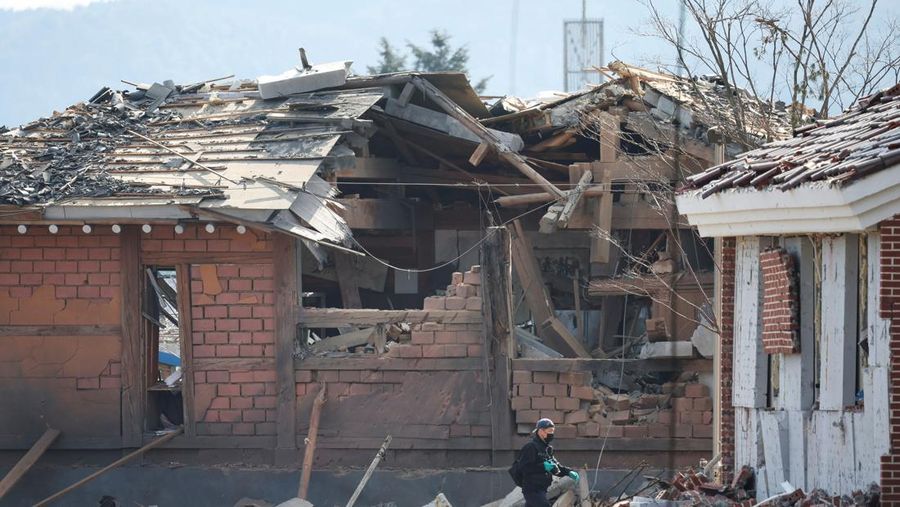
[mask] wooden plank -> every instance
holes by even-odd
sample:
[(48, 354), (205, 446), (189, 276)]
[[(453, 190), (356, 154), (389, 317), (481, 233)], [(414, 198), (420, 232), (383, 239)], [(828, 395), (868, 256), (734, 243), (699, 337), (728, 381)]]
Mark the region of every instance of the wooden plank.
[(758, 436), (758, 418), (755, 409), (739, 407), (736, 406), (734, 410), (734, 441), (735, 449), (734, 462), (735, 470), (739, 470), (743, 466), (748, 466), (754, 469), (758, 468), (759, 447)]
[(514, 330), (510, 297), (511, 291), (509, 231), (506, 227), (491, 227), (487, 231), (481, 250), (482, 275), (482, 288), (485, 361), (485, 374), (490, 386), (491, 452), (492, 465), (499, 466), (499, 457), (496, 451), (508, 449), (512, 444), (514, 425), (511, 407), (511, 374), (509, 366), (510, 362), (515, 356), (514, 340), (511, 335)]
[(779, 411), (759, 411), (761, 435), (761, 443), (766, 465), (766, 480), (771, 490), (777, 489), (780, 484), (785, 481), (787, 465), (784, 452), (785, 447), (784, 434), (785, 432), (780, 418), (785, 414)]
[(355, 258), (340, 252), (334, 252), (335, 271), (340, 291), (343, 308), (361, 308), (362, 306), (356, 274)]
[(762, 347), (761, 335), (762, 331), (761, 306), (762, 285), (760, 281), (761, 269), (759, 261), (759, 254), (761, 250), (761, 242), (759, 237), (738, 237), (736, 243), (735, 310), (733, 384), (732, 402), (734, 406), (752, 408), (766, 406), (766, 357)]
[(275, 283), (274, 292), (275, 350), (276, 394), (277, 398), (276, 415), (276, 449), (281, 450), (296, 449), (296, 401), (293, 359), (299, 297), (297, 255), (297, 239), (281, 234), (273, 234), (273, 267)]
[(856, 325), (857, 306), (858, 242), (857, 236), (845, 234), (837, 237), (827, 236), (822, 239), (821, 309), (820, 372), (819, 407), (823, 410), (840, 410), (855, 403), (855, 353), (857, 332)]
[(42, 507), (49, 504), (73, 490), (120, 466), (152, 449), (160, 446), (182, 434), (183, 430), (181, 427), (171, 432), (138, 449), (88, 476), (35, 504), (35, 507)]
[[(539, 193), (533, 193), (498, 197), (494, 202), (503, 207), (516, 207), (544, 203), (555, 199), (551, 194), (543, 192)], [(587, 198), (601, 196), (608, 192), (610, 188), (597, 185), (593, 185), (585, 189), (583, 196)]]
[(557, 220), (557, 225), (561, 228), (566, 228), (580, 201), (585, 191), (593, 178), (591, 171), (584, 171), (576, 186), (567, 197), (564, 207)]
[(413, 77), (411, 82), (417, 86), (423, 93), (443, 110), (468, 128), (484, 142), (490, 145), (499, 156), (517, 169), (534, 182), (542, 186), (547, 192), (558, 197), (563, 195), (561, 191), (528, 164), (522, 156), (510, 150), (495, 134), (485, 127), (477, 120), (464, 111), (432, 84), (420, 77)]
[(478, 324), (482, 321), (481, 312), (465, 310), (383, 310), (369, 309), (299, 308), (299, 323), (305, 327), (312, 328), (323, 328), (349, 326), (367, 326), (379, 324), (398, 323), (413, 323), (432, 322), (448, 324), (453, 323)]
[(27, 472), (37, 461), (50, 446), (59, 435), (60, 431), (49, 427), (28, 451), (10, 470), (0, 481), (0, 499), (2, 499), (12, 488)]
[(376, 332), (376, 327), (371, 327), (345, 333), (335, 336), (325, 338), (313, 344), (310, 348), (314, 353), (342, 350), (372, 342), (374, 336)]
[(351, 356), (338, 358), (334, 357), (323, 358), (319, 357), (309, 357), (302, 359), (295, 359), (295, 370), (316, 370), (337, 371), (346, 370), (399, 371), (478, 371), (482, 370), (482, 360), (478, 358), (436, 358), (406, 359), (382, 357), (355, 357)]
[(39, 325), (35, 326), (29, 325), (6, 325), (0, 327), (0, 337), (5, 337), (14, 336), (18, 337), (59, 336), (120, 336), (122, 332), (122, 327), (118, 325)]
[(795, 487), (802, 488), (807, 491), (807, 476), (806, 471), (807, 457), (807, 441), (809, 418), (809, 411), (803, 410), (788, 410), (786, 423), (787, 427), (787, 444), (786, 448), (788, 459), (785, 469), (786, 475), (786, 480), (790, 481)]
[(414, 93), (416, 88), (411, 83), (407, 82), (404, 86), (397, 100), (400, 105), (404, 106), (408, 104)]
[(177, 283), (176, 296), (179, 318), (180, 349), (182, 361), (183, 379), (182, 397), (183, 401), (185, 436), (190, 437), (196, 436), (196, 419), (194, 397), (195, 388), (194, 375), (192, 316), (191, 279), (191, 266), (187, 264), (178, 264), (176, 268), (176, 279)]
[(326, 388), (327, 384), (323, 384), (313, 403), (310, 418), (309, 429), (305, 440), (306, 444), (305, 446), (301, 472), (301, 476), (298, 491), (298, 498), (307, 499), (314, 457), (318, 435), (318, 430), (321, 414), (326, 398)]
[[(586, 357), (590, 356), (582, 344), (563, 327), (561, 333), (559, 327), (554, 325), (555, 314), (532, 247), (520, 223), (516, 219), (511, 230), (512, 258), (512, 265), (516, 272), (525, 295), (525, 301), (532, 313), (532, 317), (537, 325), (539, 336), (546, 341), (548, 345), (564, 355)], [(549, 326), (544, 325), (549, 322)]]
[(136, 447), (140, 445), (143, 428), (143, 409), (145, 401), (145, 389), (143, 365), (144, 349), (141, 331), (141, 316), (140, 316), (142, 285), (141, 281), (143, 274), (141, 263), (141, 238), (138, 226), (125, 226), (120, 234), (120, 275), (122, 295), (121, 302), (122, 341), (121, 354), (122, 424), (122, 447)]
[(484, 159), (490, 150), (490, 146), (483, 142), (479, 144), (470, 157), (468, 161), (473, 167), (477, 167)]

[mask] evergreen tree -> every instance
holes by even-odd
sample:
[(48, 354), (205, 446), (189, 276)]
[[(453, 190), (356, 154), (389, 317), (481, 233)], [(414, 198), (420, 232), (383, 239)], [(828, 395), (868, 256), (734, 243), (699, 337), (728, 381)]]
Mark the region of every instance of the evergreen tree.
[(398, 53), (385, 37), (381, 37), (379, 41), (379, 56), (380, 60), (376, 66), (367, 66), (367, 70), (369, 74), (378, 74), (398, 72), (404, 70), (406, 63), (406, 57)]
[[(407, 46), (412, 54), (414, 60), (413, 69), (422, 72), (433, 72), (452, 71), (468, 73), (467, 65), (469, 56), (467, 47), (463, 46), (454, 49), (450, 43), (450, 36), (445, 32), (435, 29), (430, 32), (431, 47), (422, 47), (407, 41)], [(378, 73), (395, 72), (403, 70), (407, 56), (398, 54), (386, 38), (382, 37), (379, 42), (380, 48), (380, 60), (376, 66), (369, 66), (368, 71), (373, 74)], [(478, 93), (483, 92), (490, 77), (479, 80), (473, 87)]]

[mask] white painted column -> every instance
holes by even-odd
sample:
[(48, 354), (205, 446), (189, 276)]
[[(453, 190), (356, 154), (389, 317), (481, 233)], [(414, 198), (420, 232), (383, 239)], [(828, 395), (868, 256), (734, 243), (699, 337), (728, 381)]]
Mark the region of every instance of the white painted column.
[[(762, 295), (761, 272), (759, 257), (762, 245), (759, 236), (738, 237), (736, 243), (734, 334), (733, 395), (733, 403), (735, 407), (758, 408), (766, 406), (766, 369), (767, 360), (762, 345)], [(768, 244), (767, 238), (763, 241)]]
[(820, 375), (819, 406), (820, 410), (841, 410), (855, 402), (855, 360), (857, 311), (858, 255), (854, 254), (858, 240), (855, 235), (844, 234), (836, 237), (825, 237), (822, 241), (821, 323), (822, 329), (820, 344)]

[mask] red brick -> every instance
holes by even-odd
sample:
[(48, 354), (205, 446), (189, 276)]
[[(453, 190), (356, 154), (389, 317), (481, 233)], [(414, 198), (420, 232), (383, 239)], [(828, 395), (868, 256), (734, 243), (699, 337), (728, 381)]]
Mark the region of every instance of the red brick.
[(558, 410), (569, 411), (576, 410), (580, 407), (580, 402), (578, 399), (566, 397), (562, 398), (558, 397), (556, 400), (556, 407)]
[(680, 412), (685, 412), (693, 410), (693, 400), (690, 398), (672, 398), (671, 402), (673, 410)]
[(624, 438), (646, 438), (648, 435), (648, 425), (625, 425), (622, 426)]
[(701, 397), (699, 398), (694, 398), (693, 405), (693, 409), (697, 411), (711, 411), (713, 406), (711, 397)]
[(532, 408), (531, 405), (531, 398), (519, 396), (511, 397), (511, 409), (515, 411), (518, 410), (523, 410)]
[(228, 409), (230, 410), (219, 410), (219, 417), (222, 422), (237, 422), (241, 421), (241, 410)]
[(518, 396), (541, 396), (543, 393), (542, 385), (538, 384), (520, 384), (516, 387)]
[(241, 393), (241, 385), (237, 384), (217, 384), (217, 394), (220, 396), (239, 396)]
[(712, 438), (713, 434), (712, 425), (704, 424), (692, 424), (693, 431), (692, 433), (694, 438)]
[(114, 377), (104, 376), (100, 378), (100, 389), (119, 389), (121, 386), (121, 377)]
[(439, 344), (452, 344), (457, 343), (457, 333), (454, 331), (435, 331), (434, 334), (434, 343)]
[[(230, 375), (228, 371), (222, 371), (215, 370), (211, 371), (208, 371), (206, 376), (207, 382), (212, 383), (225, 383), (229, 382)], [(195, 349), (196, 352), (196, 346)]]
[(216, 345), (216, 357), (240, 357), (239, 349), (239, 345)]
[(555, 439), (571, 439), (576, 438), (578, 434), (576, 426), (572, 425), (560, 424), (555, 425)]
[(584, 423), (590, 420), (588, 412), (585, 410), (576, 410), (565, 415), (564, 422), (567, 424), (576, 424)]
[(444, 357), (455, 358), (466, 357), (468, 354), (468, 346), (461, 344), (453, 344), (449, 345), (444, 345)]
[(543, 394), (546, 396), (568, 396), (568, 386), (563, 384), (543, 384)]
[(688, 398), (701, 398), (709, 396), (709, 388), (705, 384), (697, 383), (693, 383), (685, 385), (685, 396)]
[(537, 422), (540, 418), (540, 412), (537, 410), (517, 410), (516, 413), (516, 423), (529, 423), (533, 424)]
[(479, 344), (480, 345), (466, 345), (467, 353), (467, 357), (482, 357), (484, 354), (484, 346)]
[(265, 394), (265, 387), (263, 383), (247, 383), (240, 386), (240, 391), (242, 396), (257, 396)]
[(76, 384), (76, 388), (81, 390), (88, 389), (100, 389), (100, 377), (87, 377), (85, 378), (78, 378)]
[(590, 401), (595, 399), (594, 391), (591, 387), (587, 386), (581, 386), (573, 385), (570, 389), (571, 393), (569, 394), (573, 397), (581, 400), (585, 400)]
[(242, 419), (245, 422), (262, 422), (266, 421), (266, 411), (253, 409), (254, 410), (243, 410)]
[(231, 408), (231, 402), (232, 398), (228, 397), (217, 397), (212, 400), (209, 406), (210, 409), (227, 409)]
[(209, 357), (215, 357), (215, 346), (209, 345), (194, 345), (193, 349), (193, 353), (194, 357), (202, 358)]
[(531, 401), (532, 408), (537, 409), (541, 409), (552, 410), (556, 408), (556, 398), (550, 397), (533, 397)]
[(558, 379), (557, 372), (533, 372), (533, 378), (535, 383), (556, 383)]
[(583, 437), (597, 437), (600, 435), (600, 431), (601, 427), (598, 423), (592, 421), (588, 421), (578, 424), (577, 425), (577, 432), (578, 436)]
[(532, 383), (531, 371), (515, 370), (513, 372), (512, 380), (514, 384)]

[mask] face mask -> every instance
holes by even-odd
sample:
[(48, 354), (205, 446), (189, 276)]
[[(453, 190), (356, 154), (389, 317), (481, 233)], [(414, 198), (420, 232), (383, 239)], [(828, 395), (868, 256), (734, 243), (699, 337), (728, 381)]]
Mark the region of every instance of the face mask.
[(554, 434), (550, 433), (548, 433), (545, 438), (544, 441), (549, 444), (554, 438)]

